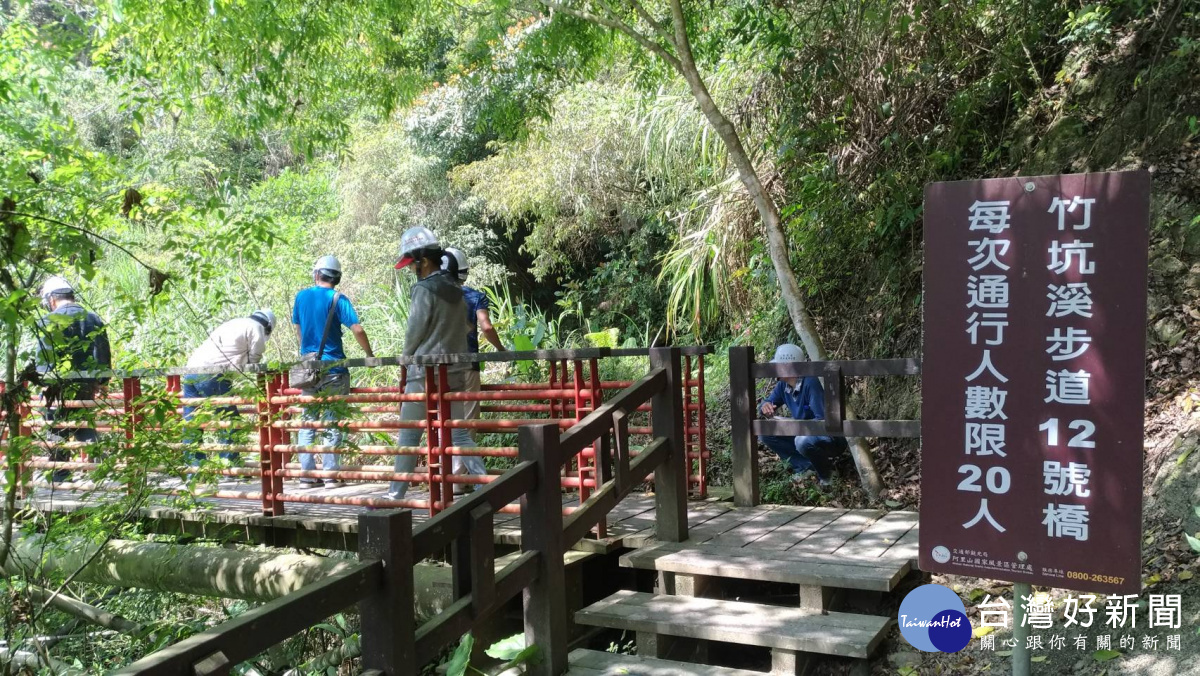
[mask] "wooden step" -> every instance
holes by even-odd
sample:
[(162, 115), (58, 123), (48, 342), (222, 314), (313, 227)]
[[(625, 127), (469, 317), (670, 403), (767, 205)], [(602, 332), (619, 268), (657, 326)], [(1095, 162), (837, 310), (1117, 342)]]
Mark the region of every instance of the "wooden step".
[(883, 638), (892, 620), (883, 617), (776, 606), (684, 596), (668, 596), (623, 590), (576, 613), (576, 623), (686, 638), (709, 640), (795, 651), (866, 659)]
[(694, 664), (634, 655), (611, 653), (582, 649), (570, 652), (568, 670), (565, 676), (764, 676), (763, 672), (758, 672), (732, 668)]
[(848, 559), (831, 555), (815, 555), (790, 551), (777, 551), (685, 543), (663, 543), (625, 553), (620, 559), (621, 566), (684, 574), (797, 584), (804, 586), (817, 586), (887, 592), (892, 590), (911, 568), (908, 559)]

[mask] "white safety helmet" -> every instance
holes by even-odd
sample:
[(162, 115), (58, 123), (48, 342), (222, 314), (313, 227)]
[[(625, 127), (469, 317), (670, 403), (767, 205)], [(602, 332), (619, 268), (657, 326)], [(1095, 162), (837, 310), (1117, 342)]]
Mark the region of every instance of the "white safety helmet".
[(451, 257), (453, 257), (454, 268), (459, 279), (465, 281), (469, 272), (469, 262), (464, 252), (454, 247), (446, 247), (442, 260), (442, 270), (452, 271), (452, 262)]
[(783, 363), (800, 362), (804, 361), (804, 356), (801, 348), (794, 344), (783, 344), (778, 347), (773, 358), (770, 363)]
[(334, 256), (328, 254), (317, 259), (313, 267), (313, 273), (322, 270), (328, 270), (340, 274), (342, 270), (339, 260)]
[(52, 276), (45, 281), (42, 286), (39, 294), (42, 299), (46, 300), (51, 296), (57, 294), (65, 294), (74, 293), (73, 287), (68, 280), (61, 276)]
[(415, 253), (424, 249), (438, 249), (440, 245), (435, 234), (427, 228), (422, 226), (417, 226), (408, 229), (402, 235), (399, 250), (399, 259), (395, 266), (396, 270), (403, 268), (415, 261)]
[(259, 309), (251, 314), (250, 318), (265, 322), (266, 333), (269, 334), (273, 331), (276, 323), (276, 317), (272, 310), (268, 309)]

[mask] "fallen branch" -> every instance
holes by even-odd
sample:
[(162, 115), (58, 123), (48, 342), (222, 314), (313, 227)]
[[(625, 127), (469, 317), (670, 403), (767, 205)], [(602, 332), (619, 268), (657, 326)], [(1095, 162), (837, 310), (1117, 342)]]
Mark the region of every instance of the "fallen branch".
[(0, 664), (6, 664), (17, 669), (27, 669), (36, 673), (45, 668), (56, 676), (85, 676), (86, 672), (49, 657), (44, 657), (35, 652), (21, 650), (11, 651), (4, 649), (0, 649)]
[(31, 597), (40, 603), (48, 603), (52, 607), (62, 612), (91, 623), (129, 635), (140, 636), (145, 635), (146, 630), (144, 626), (120, 616), (70, 597), (33, 585), (29, 585), (28, 590)]

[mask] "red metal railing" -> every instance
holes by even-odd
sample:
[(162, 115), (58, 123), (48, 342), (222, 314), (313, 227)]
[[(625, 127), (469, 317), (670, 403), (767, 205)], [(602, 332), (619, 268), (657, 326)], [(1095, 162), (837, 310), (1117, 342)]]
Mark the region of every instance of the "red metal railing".
[[(258, 487), (221, 485), (197, 488), (163, 482), (155, 491), (169, 496), (197, 492), (208, 498), (260, 501), (265, 516), (285, 515), (288, 503), (344, 505), (428, 510), (431, 516), (453, 504), (455, 486), (491, 483), (502, 470), (479, 476), (453, 474), (453, 457), (471, 456), (510, 459), (516, 457), (515, 435), (522, 424), (556, 422), (566, 430), (603, 403), (605, 392), (627, 388), (631, 381), (602, 381), (601, 364), (605, 358), (646, 356), (647, 350), (582, 350), (495, 355), (522, 362), (541, 357), (547, 382), (484, 384), (478, 392), (449, 392), (449, 363), (422, 364), (426, 392), (406, 394), (404, 358), (347, 361), (355, 369), (400, 367), (397, 386), (353, 387), (348, 395), (307, 397), (288, 385), (286, 372), (263, 370), (252, 375), (254, 384), (235, 395), (198, 399), (182, 398), (181, 369), (165, 373), (132, 373), (109, 385), (108, 393), (93, 400), (60, 402), (66, 409), (87, 409), (92, 418), (87, 425), (111, 441), (122, 436), (130, 448), (142, 436), (158, 433), (166, 437), (157, 441), (178, 452), (181, 462), (186, 451), (235, 453), (240, 460), (227, 466), (211, 463), (198, 468), (180, 466), (160, 468), (165, 476), (191, 477), (200, 472), (226, 479), (255, 481)], [(34, 446), (48, 454), (29, 457), (22, 470), (89, 472), (102, 465), (86, 456), (89, 443), (53, 440), (44, 432), (82, 426), (78, 423), (47, 421), (44, 400), (35, 399), (21, 411), (22, 435), (35, 436)], [(694, 497), (705, 497), (707, 458), (703, 370), (706, 348), (686, 348), (686, 365), (682, 382), (690, 491)], [(352, 484), (404, 481), (427, 487), (427, 495), (397, 499), (342, 490), (296, 492), (299, 479), (335, 480)], [(561, 487), (585, 501), (596, 487), (599, 440), (563, 468)], [(142, 412), (161, 402), (178, 417), (183, 406), (236, 406), (240, 416), (235, 421), (208, 417), (200, 422), (151, 425)], [(297, 445), (290, 436), (301, 429), (324, 430), (335, 426), (346, 432), (348, 442), (336, 447)], [(237, 430), (248, 437), (244, 442), (184, 444), (182, 435), (188, 430)], [(393, 434), (402, 429), (423, 429), (424, 444), (406, 448), (369, 438), (373, 433)], [(337, 454), (341, 467), (336, 470), (302, 470), (296, 460), (296, 453)], [(492, 443), (475, 447), (453, 446), (450, 433), (456, 428), (491, 435)], [(304, 406), (334, 405), (342, 409), (339, 421), (300, 420)], [(418, 455), (422, 461), (413, 472), (398, 472), (378, 461), (400, 455)], [(472, 420), (452, 418), (452, 402), (479, 402), (482, 417)], [(55, 490), (86, 491), (121, 490), (119, 486), (70, 481), (55, 483)], [(630, 433), (645, 440), (650, 433), (648, 404), (639, 408), (640, 419), (631, 420)], [(402, 421), (398, 415), (403, 402), (423, 403), (424, 420)], [(25, 491), (46, 486), (52, 482), (37, 477), (29, 479)], [(469, 355), (451, 355), (444, 361), (456, 363), (473, 360)], [(70, 452), (71, 460), (53, 460), (50, 451)], [(7, 441), (0, 443), (0, 454), (7, 449)]]

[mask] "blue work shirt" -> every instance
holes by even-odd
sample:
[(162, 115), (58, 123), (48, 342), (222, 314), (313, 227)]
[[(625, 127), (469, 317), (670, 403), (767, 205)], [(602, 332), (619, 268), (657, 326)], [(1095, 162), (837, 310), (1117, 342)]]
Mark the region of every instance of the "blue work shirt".
[[(336, 290), (331, 288), (312, 286), (297, 293), (293, 306), (292, 322), (300, 327), (301, 337), (301, 354), (316, 352), (320, 344), (329, 308)], [(345, 359), (342, 327), (350, 327), (361, 322), (349, 299), (342, 295), (339, 300), (335, 318), (331, 325), (324, 349), (320, 357), (321, 360), (332, 361)], [(348, 371), (344, 366), (330, 369), (329, 373), (344, 373)]]
[(819, 378), (814, 376), (801, 378), (797, 388), (791, 388), (783, 380), (779, 380), (771, 392), (764, 400), (778, 407), (786, 405), (793, 419), (800, 420), (823, 420), (825, 416), (824, 405), (824, 390)]
[[(477, 310), (490, 310), (490, 302), (486, 294), (469, 286), (464, 285), (462, 289), (465, 302), (467, 306), (468, 323), (470, 327), (467, 337), (469, 351), (473, 353), (479, 353), (479, 342), (477, 318)], [(481, 364), (476, 362), (475, 369), (480, 370)]]

